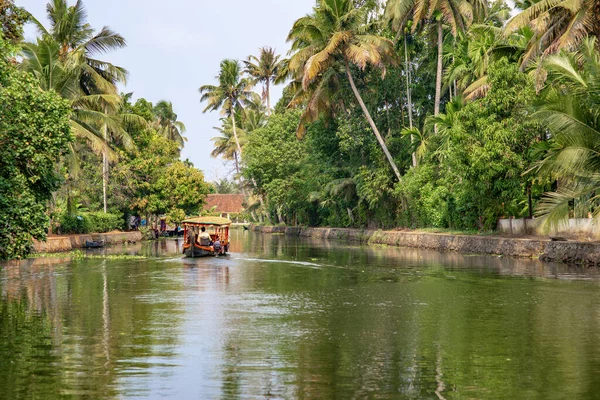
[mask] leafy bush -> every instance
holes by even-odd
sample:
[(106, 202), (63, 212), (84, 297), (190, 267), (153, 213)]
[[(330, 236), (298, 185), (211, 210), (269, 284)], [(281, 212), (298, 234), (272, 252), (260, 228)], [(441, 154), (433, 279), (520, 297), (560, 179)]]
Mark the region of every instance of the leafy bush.
[(60, 184), (60, 177), (56, 170), (56, 163), (61, 155), (67, 150), (71, 137), (69, 123), (69, 105), (55, 93), (41, 91), (33, 77), (20, 72), (8, 61), (14, 53), (4, 39), (0, 38), (0, 144), (0, 223), (0, 259), (23, 258), (30, 252), (33, 239), (45, 240), (49, 219), (46, 210), (46, 203)]
[(88, 213), (84, 213), (84, 219), (89, 220), (90, 232), (99, 233), (108, 232), (114, 230), (119, 230), (123, 229), (124, 225), (124, 221), (121, 214), (117, 214), (98, 212), (90, 212)]
[(66, 214), (63, 214), (60, 219), (60, 232), (63, 234), (75, 234), (98, 233), (108, 232), (113, 230), (122, 229), (124, 225), (124, 221), (121, 215), (101, 212), (86, 212), (76, 216), (70, 216)]

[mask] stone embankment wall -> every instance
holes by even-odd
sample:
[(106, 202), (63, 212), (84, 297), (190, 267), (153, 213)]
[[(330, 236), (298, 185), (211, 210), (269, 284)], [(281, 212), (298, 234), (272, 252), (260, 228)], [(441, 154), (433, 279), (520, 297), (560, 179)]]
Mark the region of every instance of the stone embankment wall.
[(308, 237), (326, 239), (337, 239), (368, 243), (428, 249), (442, 251), (453, 251), (467, 253), (475, 253), (518, 257), (535, 258), (545, 261), (552, 261), (583, 264), (600, 266), (600, 243), (569, 241), (551, 241), (547, 239), (533, 238), (529, 239), (492, 236), (460, 235), (397, 231), (382, 231), (335, 228), (311, 228), (272, 226), (251, 226), (251, 230), (266, 233), (277, 233), (293, 236)]
[(116, 232), (96, 234), (89, 234), (62, 236), (52, 236), (48, 237), (47, 241), (43, 242), (34, 241), (34, 253), (47, 253), (68, 251), (79, 248), (84, 248), (87, 241), (98, 241), (103, 240), (107, 244), (116, 244), (130, 242), (142, 241), (142, 233), (138, 231), (134, 231), (132, 232)]

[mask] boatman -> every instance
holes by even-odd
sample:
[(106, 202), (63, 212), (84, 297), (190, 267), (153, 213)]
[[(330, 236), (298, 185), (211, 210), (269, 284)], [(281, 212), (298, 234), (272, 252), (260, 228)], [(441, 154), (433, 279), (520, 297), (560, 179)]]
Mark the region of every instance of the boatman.
[(207, 233), (205, 227), (201, 227), (201, 232), (198, 237), (198, 241), (199, 241), (201, 245), (209, 245), (211, 240), (211, 238), (208, 232)]

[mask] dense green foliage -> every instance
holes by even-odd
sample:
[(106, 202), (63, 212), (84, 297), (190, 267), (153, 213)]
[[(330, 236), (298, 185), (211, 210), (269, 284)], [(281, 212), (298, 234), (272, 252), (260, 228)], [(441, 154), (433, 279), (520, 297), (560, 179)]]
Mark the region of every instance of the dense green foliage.
[[(0, 20), (3, 29), (2, 102), (11, 106), (3, 109), (3, 156), (2, 193), (19, 193), (19, 197), (3, 195), (4, 228), (19, 240), (4, 240), (2, 257), (24, 256), (33, 237), (43, 239), (48, 217), (65, 231), (95, 231), (129, 227), (134, 216), (156, 225), (159, 215), (174, 223), (199, 212), (208, 192), (244, 192), (248, 217), (259, 222), (357, 227), (434, 227), (473, 230), (492, 230), (500, 217), (527, 217), (535, 213), (551, 222), (572, 216), (600, 218), (598, 191), (598, 31), (598, 2), (518, 2), (519, 13), (510, 19), (510, 9), (502, 0), (486, 3), (469, 0), (434, 2), (415, 0), (364, 1), (352, 0), (316, 0), (312, 12), (293, 23), (288, 36), (291, 48), (288, 58), (283, 58), (267, 45), (244, 61), (222, 60), (215, 83), (199, 86), (204, 110), (223, 112), (212, 155), (234, 162), (235, 185), (226, 180), (212, 186), (204, 182), (203, 173), (179, 158), (186, 141), (185, 128), (169, 101), (132, 100), (132, 94), (118, 94), (117, 85), (126, 81), (127, 70), (101, 59), (105, 52), (126, 46), (125, 38), (108, 28), (95, 31), (87, 22), (82, 1), (69, 6), (66, 0), (52, 0), (48, 5), (49, 28), (9, 1), (1, 3)], [(41, 33), (34, 43), (22, 43), (22, 23), (30, 17)], [(271, 110), (269, 85), (288, 81), (281, 100)], [(253, 85), (262, 85), (262, 96), (253, 91)], [(93, 218), (100, 209), (106, 217)]]
[[(585, 36), (597, 32), (598, 25), (593, 16), (597, 1), (583, 6), (562, 2), (553, 15), (551, 2), (540, 2), (538, 9), (528, 8), (532, 3), (517, 4), (524, 11), (509, 21), (510, 9), (502, 0), (487, 4), (469, 0), (438, 2), (395, 0), (380, 3), (345, 0), (317, 0), (313, 12), (297, 20), (290, 29), (291, 57), (269, 64), (291, 80), (273, 111), (268, 110), (266, 127), (244, 130), (237, 153), (244, 154), (239, 166), (227, 134), (217, 138), (214, 155), (236, 160), (236, 166), (254, 197), (249, 201), (253, 216), (259, 221), (313, 225), (368, 227), (433, 227), (469, 230), (493, 230), (499, 218), (541, 216), (553, 221), (571, 216), (584, 217), (591, 213), (600, 217), (597, 194), (597, 88), (598, 42)], [(589, 25), (566, 28), (559, 23), (559, 18), (571, 18), (566, 10), (577, 8)], [(563, 37), (559, 43), (544, 31), (542, 21), (550, 21)], [(573, 56), (563, 53), (547, 57), (559, 48), (581, 51)], [(236, 113), (236, 123), (243, 126), (247, 119), (242, 112)], [(238, 108), (249, 107), (249, 102), (240, 101)], [(225, 122), (220, 132), (229, 132)], [(294, 131), (304, 139), (296, 141)], [(540, 53), (547, 59), (535, 59)]]
[(61, 234), (73, 234), (100, 233), (109, 232), (115, 230), (119, 230), (124, 228), (123, 219), (121, 215), (101, 212), (84, 212), (79, 215), (73, 216), (66, 213), (61, 216), (59, 230)]
[(396, 192), (403, 201), (405, 223), (410, 226), (430, 226), (463, 229), (493, 229), (500, 216), (525, 216), (527, 211), (527, 180), (521, 175), (531, 163), (530, 148), (544, 134), (528, 115), (528, 108), (535, 96), (533, 87), (527, 75), (518, 71), (517, 66), (503, 59), (489, 68), (489, 90), (486, 97), (473, 101), (457, 112), (455, 123), (446, 131), (430, 139), (433, 150), (428, 153), (423, 166), (410, 171), (403, 182), (396, 187)]
[(68, 123), (70, 112), (67, 103), (54, 93), (41, 91), (33, 78), (17, 70), (7, 59), (12, 56), (11, 47), (0, 37), (0, 258), (21, 258), (29, 252), (33, 238), (40, 240), (45, 238), (49, 220), (46, 205), (52, 194), (60, 186), (60, 178), (56, 170), (56, 164), (62, 154), (66, 152), (71, 136)]
[[(164, 134), (159, 127), (149, 126), (130, 128), (133, 144), (132, 150), (119, 149), (119, 161), (111, 164), (110, 178), (108, 182), (108, 191), (110, 195), (107, 200), (107, 207), (110, 212), (125, 216), (136, 215), (149, 219), (153, 216), (176, 214), (175, 222), (182, 220), (181, 215), (197, 215), (209, 190), (209, 185), (205, 183), (203, 173), (188, 162), (178, 161), (181, 141)], [(102, 171), (100, 158), (92, 152), (87, 152), (80, 162), (77, 176), (68, 175), (67, 183), (63, 188), (65, 196), (76, 197), (83, 207), (91, 209), (100, 209), (102, 199)], [(123, 104), (123, 112), (153, 121), (155, 117), (153, 104), (144, 99), (139, 99), (133, 104), (127, 102)]]
[[(202, 173), (186, 161), (179, 161), (180, 151), (186, 141), (184, 124), (178, 120), (172, 103), (162, 100), (154, 105), (143, 98), (131, 105), (132, 94), (119, 95), (116, 84), (126, 82), (127, 70), (100, 59), (108, 51), (124, 47), (126, 43), (122, 36), (106, 27), (96, 32), (88, 23), (83, 1), (70, 6), (66, 0), (53, 0), (46, 6), (49, 28), (10, 1), (0, 2), (0, 22), (4, 39), (0, 41), (0, 193), (0, 258), (24, 257), (30, 251), (33, 239), (44, 240), (48, 230), (60, 233), (89, 233), (131, 228), (132, 217), (143, 218), (156, 224), (159, 216), (167, 216), (174, 224), (190, 215), (197, 215), (209, 190)], [(40, 36), (33, 42), (22, 43), (22, 24), (28, 19), (37, 26)]]

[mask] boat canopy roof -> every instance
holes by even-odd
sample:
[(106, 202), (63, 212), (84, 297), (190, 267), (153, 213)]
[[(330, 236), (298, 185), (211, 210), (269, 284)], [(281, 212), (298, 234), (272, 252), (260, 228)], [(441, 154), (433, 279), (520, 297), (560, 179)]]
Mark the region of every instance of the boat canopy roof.
[(222, 226), (226, 226), (231, 225), (232, 221), (226, 218), (220, 217), (215, 217), (208, 216), (204, 217), (196, 217), (187, 219), (181, 222), (182, 224), (191, 225), (203, 225)]

